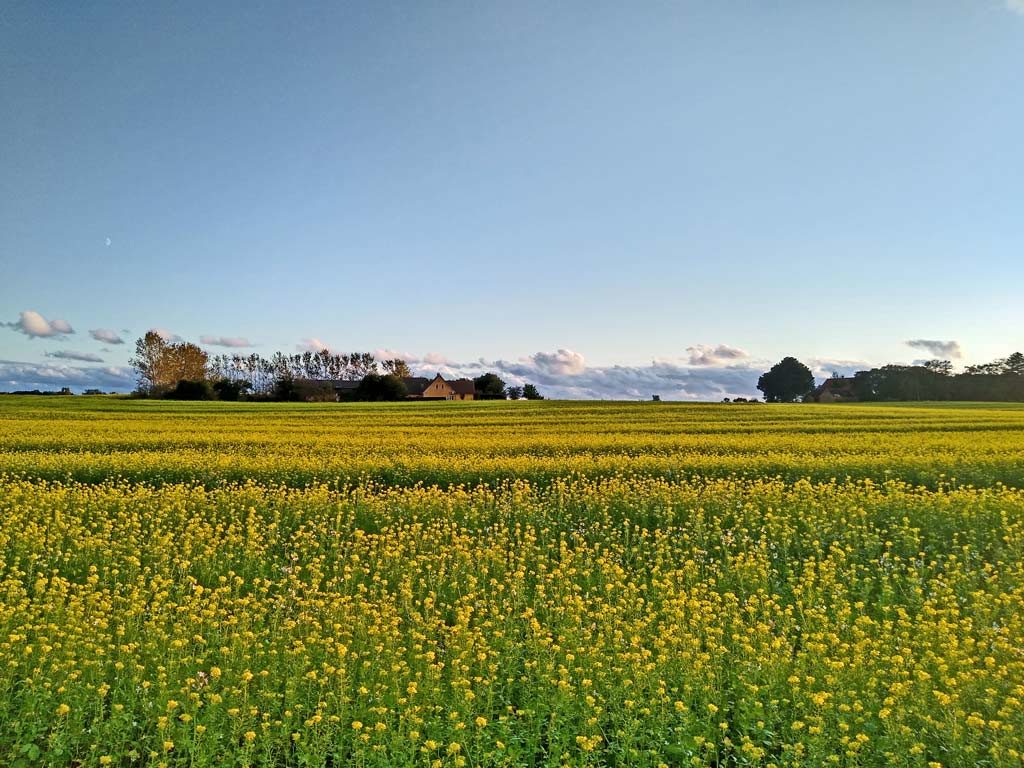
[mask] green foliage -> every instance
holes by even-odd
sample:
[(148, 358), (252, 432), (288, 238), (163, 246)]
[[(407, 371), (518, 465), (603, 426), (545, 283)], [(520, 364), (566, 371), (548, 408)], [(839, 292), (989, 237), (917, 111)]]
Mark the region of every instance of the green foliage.
[(855, 373), (854, 386), (858, 399), (865, 401), (911, 401), (922, 400), (937, 401), (946, 400), (969, 401), (1024, 401), (1024, 355), (1015, 353), (1007, 358), (982, 365), (968, 367), (963, 373), (954, 375), (949, 361), (929, 361), (921, 365), (889, 365)]
[(764, 393), (766, 402), (781, 403), (795, 402), (802, 399), (814, 389), (814, 377), (809, 368), (793, 357), (785, 357), (768, 371), (760, 376), (756, 388)]
[(544, 398), (540, 393), (535, 385), (530, 383), (526, 383), (523, 388), (523, 397), (528, 400), (543, 400)]
[(403, 400), (407, 394), (407, 389), (401, 378), (393, 374), (382, 375), (378, 374), (369, 374), (363, 378), (355, 392), (354, 399), (361, 401), (394, 401)]
[(136, 341), (136, 352), (130, 362), (137, 375), (140, 391), (150, 395), (161, 395), (175, 387), (180, 380), (197, 381), (206, 379), (207, 373), (208, 356), (206, 352), (194, 344), (186, 342), (168, 343), (156, 331), (150, 331)]
[(480, 399), (502, 399), (506, 398), (505, 382), (494, 373), (488, 372), (474, 379), (474, 383), (477, 395)]
[(215, 400), (217, 394), (211, 382), (204, 380), (186, 380), (184, 379), (177, 382), (174, 388), (167, 392), (164, 397), (168, 399), (181, 400)]
[(218, 379), (212, 385), (218, 399), (224, 401), (238, 401), (249, 388), (251, 384), (247, 381), (241, 380), (237, 381), (225, 379)]
[(399, 378), (407, 378), (412, 377), (412, 372), (406, 362), (400, 359), (383, 360), (382, 366), (386, 374), (391, 374)]

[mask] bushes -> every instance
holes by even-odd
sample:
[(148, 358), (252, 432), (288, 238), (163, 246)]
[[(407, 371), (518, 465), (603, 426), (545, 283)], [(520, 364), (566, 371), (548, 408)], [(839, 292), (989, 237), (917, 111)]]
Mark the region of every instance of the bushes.
[(188, 380), (184, 379), (178, 381), (174, 388), (167, 392), (163, 397), (167, 399), (184, 400), (215, 400), (217, 398), (214, 386), (211, 382), (204, 380)]
[(364, 377), (355, 391), (354, 399), (364, 401), (396, 401), (406, 399), (407, 389), (401, 378), (391, 374), (385, 375), (369, 374)]
[(224, 379), (213, 382), (213, 390), (216, 392), (217, 398), (223, 401), (238, 401), (245, 392), (249, 389), (250, 385), (249, 381), (233, 381)]
[(161, 396), (166, 399), (198, 401), (220, 400), (225, 401), (238, 401), (248, 388), (250, 383), (242, 381), (218, 380), (213, 382), (206, 380), (188, 380), (184, 379), (178, 381), (175, 387)]

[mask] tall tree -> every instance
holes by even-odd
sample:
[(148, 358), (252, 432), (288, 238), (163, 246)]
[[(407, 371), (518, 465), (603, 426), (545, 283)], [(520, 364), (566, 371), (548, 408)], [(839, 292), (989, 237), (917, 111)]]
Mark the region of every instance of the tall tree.
[(364, 377), (357, 388), (354, 396), (356, 400), (369, 401), (393, 401), (405, 399), (407, 393), (407, 389), (402, 379), (392, 374), (381, 375), (371, 372)]
[(523, 387), (523, 397), (528, 400), (543, 400), (544, 398), (539, 392), (536, 386), (530, 383), (526, 383)]
[(171, 375), (175, 383), (182, 380), (197, 381), (207, 380), (208, 374), (208, 353), (196, 345), (188, 342), (175, 343), (167, 346), (167, 353), (170, 358)]
[(195, 344), (184, 342), (169, 344), (156, 331), (150, 331), (136, 341), (136, 353), (130, 362), (138, 377), (140, 390), (152, 394), (160, 394), (169, 390), (182, 380), (201, 381), (208, 379), (208, 354)]
[(505, 387), (505, 382), (494, 373), (488, 372), (474, 379), (475, 389), (480, 396), (486, 399), (492, 399), (503, 398), (506, 396)]
[(757, 388), (764, 393), (767, 402), (794, 402), (809, 394), (814, 387), (814, 377), (809, 368), (793, 357), (786, 357), (768, 371), (761, 375), (757, 384)]
[(129, 362), (135, 371), (140, 391), (152, 394), (156, 392), (159, 388), (171, 384), (167, 380), (166, 351), (168, 344), (156, 331), (150, 331), (137, 340), (135, 346), (135, 355)]
[(412, 373), (408, 365), (404, 360), (398, 358), (383, 361), (382, 366), (385, 372), (396, 376), (400, 378), (408, 378), (412, 377)]
[(934, 359), (923, 362), (922, 367), (930, 371), (946, 376), (952, 375), (953, 371), (953, 365), (951, 361), (947, 360)]
[(1003, 362), (1004, 372), (1010, 374), (1024, 376), (1024, 353), (1016, 352), (1008, 356)]

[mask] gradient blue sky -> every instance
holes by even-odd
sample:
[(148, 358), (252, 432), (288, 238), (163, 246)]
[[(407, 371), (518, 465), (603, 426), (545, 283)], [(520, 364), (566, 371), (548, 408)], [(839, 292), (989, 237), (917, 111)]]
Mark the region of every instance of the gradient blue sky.
[[(70, 322), (75, 334), (40, 339), (0, 327), (0, 389), (61, 377), (82, 386), (91, 364), (48, 356), (59, 351), (95, 355), (114, 370), (126, 364), (130, 343), (112, 348), (89, 337), (88, 329), (115, 329), (129, 341), (154, 326), (198, 342), (201, 336), (245, 337), (264, 354), (315, 339), (342, 350), (391, 348), (416, 357), (434, 351), (456, 372), (478, 360), (539, 368), (559, 394), (630, 397), (657, 386), (645, 377), (664, 365), (711, 379), (715, 368), (754, 369), (787, 353), (817, 362), (877, 363), (931, 357), (904, 344), (911, 339), (957, 341), (965, 363), (1005, 356), (1024, 343), (1024, 0), (825, 1), (751, 2), (77, 3), (7, 2), (0, 9), (0, 321), (14, 324), (27, 309)], [(589, 388), (556, 378), (636, 370), (639, 384)], [(700, 357), (701, 344), (742, 349), (745, 357)], [(728, 384), (708, 394), (743, 389), (728, 369)], [(543, 366), (559, 348), (570, 365)], [(665, 393), (699, 397), (698, 388), (683, 386)]]

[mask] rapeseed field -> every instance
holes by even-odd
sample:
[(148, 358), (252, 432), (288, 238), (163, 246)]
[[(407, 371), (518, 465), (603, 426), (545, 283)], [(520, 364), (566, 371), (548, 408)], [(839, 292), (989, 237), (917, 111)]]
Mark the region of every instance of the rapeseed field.
[(681, 405), (666, 403), (187, 404), (109, 398), (0, 398), (0, 766), (774, 766), (1020, 766), (1024, 738), (1024, 407), (979, 405), (821, 406)]

